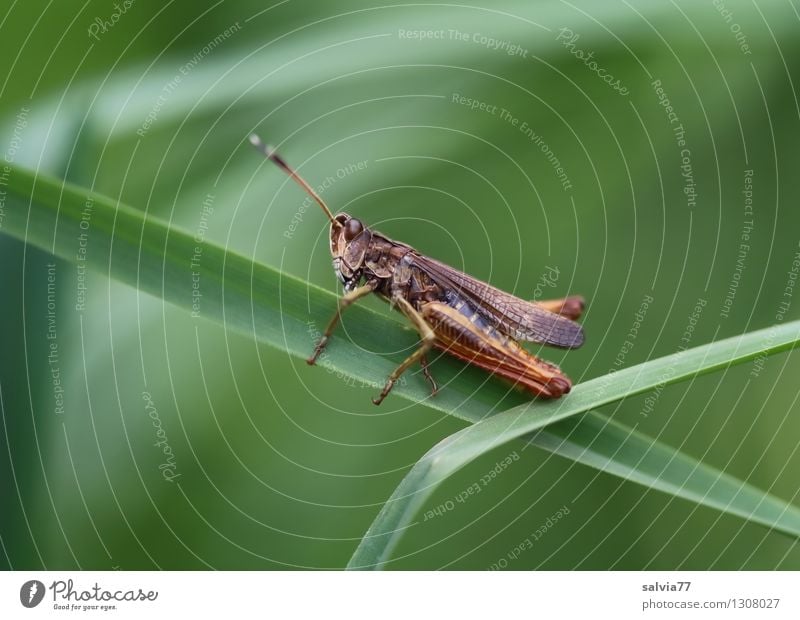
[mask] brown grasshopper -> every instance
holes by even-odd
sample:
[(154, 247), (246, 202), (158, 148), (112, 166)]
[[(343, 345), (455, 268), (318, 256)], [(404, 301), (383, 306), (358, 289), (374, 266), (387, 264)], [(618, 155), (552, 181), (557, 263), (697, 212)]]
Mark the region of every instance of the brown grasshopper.
[(438, 389), (428, 367), (427, 353), (434, 347), (513, 382), (535, 395), (547, 398), (557, 398), (570, 391), (571, 381), (558, 367), (535, 356), (522, 347), (518, 341), (528, 341), (565, 348), (576, 348), (584, 343), (582, 327), (574, 322), (582, 313), (585, 301), (579, 296), (540, 302), (529, 302), (513, 296), (419, 253), (411, 247), (369, 229), (360, 220), (343, 213), (334, 215), (319, 195), (274, 150), (254, 134), (249, 140), (261, 153), (280, 167), (318, 203), (330, 221), (330, 244), (334, 270), (344, 286), (345, 293), (308, 362), (313, 365), (325, 347), (345, 308), (364, 296), (375, 293), (401, 311), (413, 324), (419, 333), (422, 344), (389, 375), (383, 389), (373, 402), (380, 405), (400, 376), (418, 361), (434, 395)]

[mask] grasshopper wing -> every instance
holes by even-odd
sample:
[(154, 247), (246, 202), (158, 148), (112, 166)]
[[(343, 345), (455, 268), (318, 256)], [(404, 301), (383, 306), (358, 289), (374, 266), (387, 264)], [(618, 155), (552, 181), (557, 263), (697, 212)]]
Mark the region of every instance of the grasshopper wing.
[(536, 305), (535, 303), (523, 300), (435, 260), (414, 252), (413, 261), (416, 266), (424, 271), (441, 286), (453, 291), (455, 296), (469, 300), (479, 313), (497, 329), (517, 340), (528, 341), (564, 348), (578, 348), (584, 343), (584, 335), (582, 327), (573, 321)]

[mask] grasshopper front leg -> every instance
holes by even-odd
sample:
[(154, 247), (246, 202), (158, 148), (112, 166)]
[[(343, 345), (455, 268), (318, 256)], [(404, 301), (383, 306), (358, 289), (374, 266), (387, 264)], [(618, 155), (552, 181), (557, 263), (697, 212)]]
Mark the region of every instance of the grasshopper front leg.
[(374, 404), (379, 405), (389, 393), (402, 374), (414, 363), (425, 360), (423, 367), (426, 377), (431, 377), (427, 371), (427, 361), (425, 356), (432, 347), (436, 339), (434, 332), (422, 316), (405, 298), (397, 296), (392, 300), (413, 324), (419, 332), (422, 342), (421, 346), (404, 360), (388, 377), (385, 385), (379, 396), (373, 399)]
[(329, 322), (322, 337), (316, 345), (313, 353), (311, 357), (306, 360), (309, 365), (313, 365), (328, 343), (329, 338), (339, 321), (342, 313), (347, 307), (359, 299), (375, 291), (376, 286), (376, 282), (368, 282), (368, 283), (349, 292), (339, 299), (337, 311)]

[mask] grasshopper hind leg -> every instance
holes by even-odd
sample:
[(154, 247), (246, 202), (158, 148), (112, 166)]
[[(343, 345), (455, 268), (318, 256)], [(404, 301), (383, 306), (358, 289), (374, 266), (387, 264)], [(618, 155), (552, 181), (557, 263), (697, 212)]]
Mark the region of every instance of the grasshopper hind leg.
[(435, 396), (438, 392), (438, 386), (436, 382), (432, 376), (430, 372), (428, 359), (427, 358), (427, 354), (423, 354), (420, 358), (420, 364), (422, 369), (423, 375), (429, 383), (431, 387), (431, 396)]
[(535, 305), (544, 309), (572, 320), (577, 320), (582, 314), (585, 308), (585, 301), (583, 297), (578, 295), (574, 295), (566, 298), (550, 300), (534, 301)]

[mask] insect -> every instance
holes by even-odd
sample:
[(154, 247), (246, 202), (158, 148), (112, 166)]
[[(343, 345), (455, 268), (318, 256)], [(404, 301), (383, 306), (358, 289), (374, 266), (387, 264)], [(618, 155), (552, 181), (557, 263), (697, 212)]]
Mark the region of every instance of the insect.
[(249, 140), (264, 156), (279, 166), (318, 203), (330, 221), (330, 247), (335, 272), (343, 284), (345, 293), (340, 299), (337, 309), (307, 362), (313, 365), (326, 346), (345, 309), (363, 297), (375, 293), (403, 313), (417, 329), (422, 344), (388, 376), (381, 392), (373, 401), (376, 405), (381, 403), (404, 372), (418, 361), (434, 396), (439, 389), (429, 370), (427, 355), (433, 347), (513, 382), (534, 395), (547, 398), (557, 398), (570, 391), (571, 381), (558, 367), (532, 354), (520, 345), (518, 341), (527, 341), (564, 348), (577, 348), (585, 342), (582, 327), (573, 321), (583, 313), (584, 301), (579, 295), (556, 300), (531, 302), (520, 299), (424, 255), (407, 245), (393, 240), (367, 227), (359, 220), (344, 213), (333, 214), (324, 201), (275, 150), (253, 133)]

